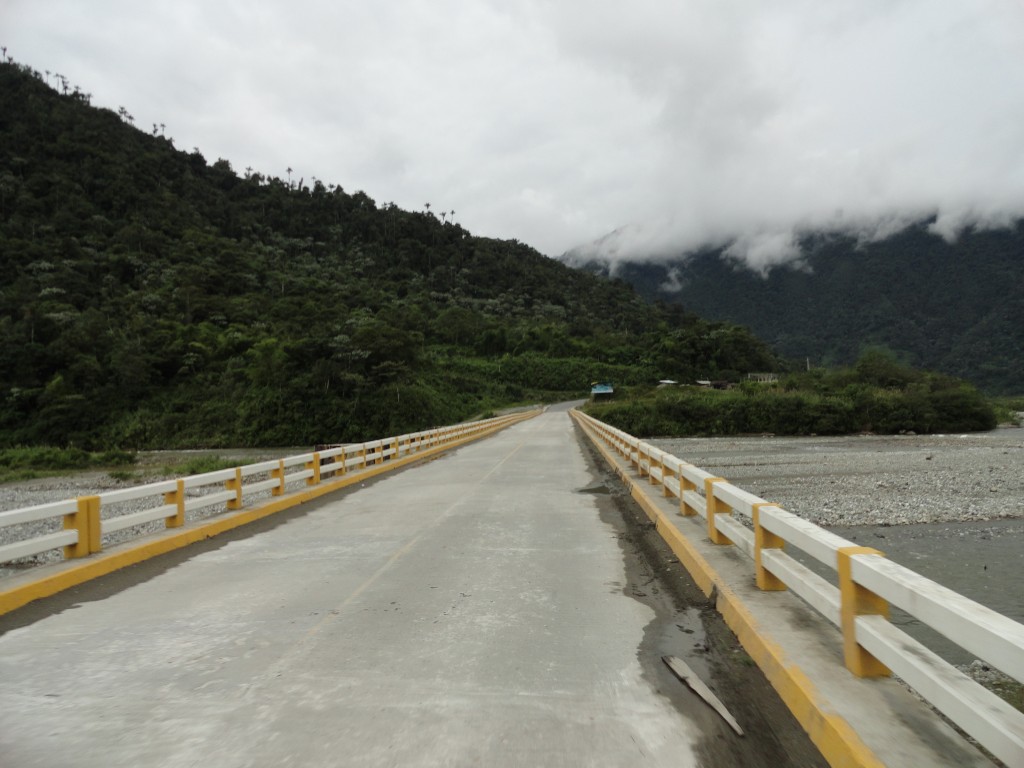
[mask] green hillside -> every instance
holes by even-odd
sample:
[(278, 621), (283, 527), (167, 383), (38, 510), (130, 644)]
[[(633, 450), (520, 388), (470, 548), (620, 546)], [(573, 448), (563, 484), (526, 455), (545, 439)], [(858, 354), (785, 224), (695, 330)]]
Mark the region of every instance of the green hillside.
[[(1024, 394), (1024, 221), (1009, 229), (965, 232), (954, 244), (928, 232), (926, 221), (882, 241), (867, 244), (839, 235), (807, 235), (801, 243), (804, 258), (798, 267), (776, 267), (763, 277), (734, 263), (716, 249), (685, 255), (666, 262), (621, 264), (615, 273), (650, 299), (674, 302), (704, 317), (748, 325), (780, 355), (818, 365), (844, 365), (852, 363), (866, 347), (887, 347), (905, 362), (969, 380), (991, 394)], [(583, 266), (592, 273), (607, 274), (608, 264), (593, 261)], [(677, 290), (665, 291), (667, 283)]]
[(23, 444), (140, 447), (298, 444), (359, 439), (451, 422), (518, 400), (583, 395), (594, 378), (637, 384), (663, 378), (727, 378), (777, 365), (768, 348), (743, 328), (648, 304), (624, 282), (603, 280), (544, 257), (523, 243), (475, 237), (453, 221), (454, 215), (405, 211), (332, 184), (286, 180), (247, 169), (241, 175), (223, 158), (209, 164), (198, 150), (180, 152), (158, 126), (147, 132), (132, 126), (128, 112), (91, 107), (87, 93), (59, 93), (28, 67), (2, 63), (0, 74), (0, 446)]

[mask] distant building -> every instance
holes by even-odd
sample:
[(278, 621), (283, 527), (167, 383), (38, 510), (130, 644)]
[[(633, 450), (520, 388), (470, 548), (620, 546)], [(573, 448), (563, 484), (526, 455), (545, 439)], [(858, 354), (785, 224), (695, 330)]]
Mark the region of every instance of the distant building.
[(775, 373), (747, 373), (747, 380), (759, 383), (777, 383), (779, 380), (779, 375)]
[(698, 387), (705, 388), (709, 388), (719, 390), (727, 390), (732, 388), (733, 384), (726, 380), (696, 380), (695, 383)]

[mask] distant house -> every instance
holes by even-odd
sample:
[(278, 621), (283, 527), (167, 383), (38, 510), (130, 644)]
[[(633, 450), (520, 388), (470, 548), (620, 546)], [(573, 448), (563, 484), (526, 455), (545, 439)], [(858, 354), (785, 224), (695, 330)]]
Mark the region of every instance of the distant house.
[(772, 383), (777, 383), (779, 380), (779, 375), (775, 373), (747, 373), (747, 380), (752, 382), (769, 384)]
[(592, 382), (591, 393), (591, 399), (596, 401), (598, 400), (611, 399), (614, 394), (614, 389), (612, 383), (608, 382)]

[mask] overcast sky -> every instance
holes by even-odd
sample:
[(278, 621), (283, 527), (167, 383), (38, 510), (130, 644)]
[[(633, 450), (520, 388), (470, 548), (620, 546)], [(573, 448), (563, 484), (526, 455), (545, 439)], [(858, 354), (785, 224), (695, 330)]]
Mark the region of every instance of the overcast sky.
[(455, 210), (458, 221), (476, 234), (523, 240), (551, 256), (618, 230), (603, 246), (612, 257), (671, 253), (709, 243), (726, 244), (757, 267), (794, 257), (793, 229), (825, 226), (881, 234), (923, 215), (938, 213), (937, 230), (951, 237), (968, 221), (997, 226), (1024, 212), (1024, 6), (1019, 0), (547, 0), (286, 0), (0, 0), (0, 42), (19, 63), (63, 74), (93, 96), (93, 105), (128, 109), (143, 129), (162, 122), (179, 149), (199, 148), (209, 162), (225, 157), (240, 174), (248, 166), (268, 175), (316, 178), (409, 209)]

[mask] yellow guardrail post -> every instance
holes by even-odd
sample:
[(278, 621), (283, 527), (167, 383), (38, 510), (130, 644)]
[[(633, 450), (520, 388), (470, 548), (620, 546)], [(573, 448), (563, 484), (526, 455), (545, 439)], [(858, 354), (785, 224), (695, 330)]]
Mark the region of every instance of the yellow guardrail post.
[(856, 555), (885, 556), (881, 552), (872, 548), (856, 546), (838, 548), (837, 553), (837, 565), (840, 593), (840, 614), (845, 666), (857, 677), (886, 677), (891, 675), (890, 669), (856, 642), (856, 617), (863, 615), (880, 615), (888, 619), (889, 615), (889, 607), (888, 602), (876, 594), (854, 582), (852, 576), (852, 557)]
[(762, 507), (773, 506), (777, 505), (766, 502), (752, 504), (752, 517), (754, 529), (755, 553), (755, 578), (758, 588), (765, 591), (781, 591), (787, 589), (784, 582), (765, 568), (762, 563), (762, 549), (784, 549), (785, 540), (763, 528), (760, 521), (760, 512)]
[[(666, 481), (670, 478), (676, 478), (676, 473), (671, 469), (668, 466), (664, 461), (661, 462), (662, 478), (662, 496), (667, 497), (671, 496), (671, 490)], [(682, 489), (680, 485), (680, 493)]]
[(228, 500), (226, 505), (228, 510), (236, 510), (241, 509), (243, 505), (242, 494), (242, 470), (238, 466), (235, 470), (235, 477), (226, 481), (225, 484), (226, 489), (234, 491), (236, 495), (235, 499)]
[(175, 505), (175, 513), (165, 519), (165, 527), (169, 528), (182, 527), (185, 523), (185, 500), (184, 479), (180, 478), (176, 480), (176, 490), (164, 494), (164, 501), (166, 505)]
[(306, 478), (306, 485), (311, 486), (318, 485), (321, 479), (320, 462), (320, 455), (317, 451), (312, 454), (312, 461), (305, 463), (305, 469), (312, 470), (313, 474), (312, 477)]
[(366, 456), (366, 445), (364, 442), (360, 447), (360, 451), (359, 455), (360, 457), (360, 468), (365, 469), (367, 465)]
[(270, 471), (271, 477), (277, 479), (279, 482), (278, 486), (271, 488), (272, 496), (282, 496), (285, 490), (285, 469), (284, 460), (280, 458), (277, 468)]
[(697, 515), (697, 511), (685, 501), (685, 492), (697, 490), (696, 484), (684, 475), (683, 469), (681, 465), (679, 473), (680, 488), (679, 499), (679, 514), (688, 517)]
[(78, 542), (73, 545), (68, 545), (63, 548), (63, 554), (65, 559), (84, 557), (90, 554), (101, 550), (100, 500), (98, 496), (77, 497), (77, 508), (76, 512), (63, 516), (63, 528), (67, 530), (76, 529), (78, 533)]
[(726, 481), (723, 477), (706, 478), (704, 482), (705, 488), (707, 527), (708, 536), (713, 544), (732, 544), (731, 540), (717, 530), (714, 519), (718, 515), (731, 515), (732, 509), (714, 496), (714, 484)]
[(648, 469), (648, 479), (650, 484), (655, 485), (659, 482), (655, 477), (654, 473), (654, 469), (659, 469), (661, 473), (662, 483), (664, 479), (664, 470), (662, 460), (655, 460), (653, 452), (649, 451), (648, 456), (649, 460)]

